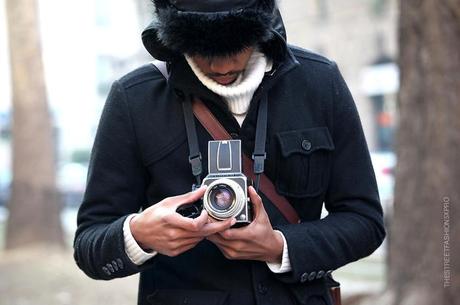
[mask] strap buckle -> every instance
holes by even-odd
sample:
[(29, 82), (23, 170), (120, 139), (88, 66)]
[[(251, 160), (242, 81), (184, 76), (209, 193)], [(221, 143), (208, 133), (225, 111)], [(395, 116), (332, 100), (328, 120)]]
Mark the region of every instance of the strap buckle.
[(254, 161), (254, 174), (260, 174), (264, 172), (264, 162), (266, 158), (266, 153), (260, 154), (255, 154), (255, 152), (252, 156), (252, 158)]
[(190, 163), (192, 168), (192, 172), (195, 177), (200, 176), (202, 173), (202, 161), (201, 163), (202, 157), (201, 153), (200, 153), (197, 155), (193, 156), (189, 156), (189, 163)]

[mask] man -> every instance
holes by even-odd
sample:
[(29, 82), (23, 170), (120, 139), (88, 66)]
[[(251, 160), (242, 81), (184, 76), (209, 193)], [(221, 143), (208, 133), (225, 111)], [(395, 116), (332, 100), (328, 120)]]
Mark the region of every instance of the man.
[[(152, 56), (167, 63), (168, 79), (152, 63), (139, 68), (114, 83), (101, 118), (92, 154), (85, 197), (79, 212), (74, 246), (77, 265), (92, 278), (108, 280), (141, 272), (138, 304), (332, 304), (326, 285), (332, 270), (370, 254), (380, 245), (385, 235), (376, 184), (366, 143), (354, 102), (335, 64), (323, 57), (286, 44), (283, 25), (274, 1), (264, 0), (178, 1), (154, 0), (156, 19), (143, 33), (144, 44)], [(194, 202), (203, 196), (205, 188), (190, 192), (195, 180), (189, 162), (189, 148), (182, 103), (198, 97), (233, 137), (242, 140), (242, 152), (250, 157), (254, 150), (259, 103), (265, 98), (268, 104), (265, 173), (275, 185), (277, 193), (286, 197), (300, 217), (301, 223), (291, 224), (263, 193), (249, 187), (249, 196), (253, 206), (254, 220), (247, 227), (233, 228), (234, 218), (215, 222), (204, 209), (197, 218), (186, 218), (175, 212), (179, 206)], [(196, 133), (206, 173), (207, 145), (212, 138), (197, 120)], [(329, 213), (327, 217), (320, 219), (323, 202)]]

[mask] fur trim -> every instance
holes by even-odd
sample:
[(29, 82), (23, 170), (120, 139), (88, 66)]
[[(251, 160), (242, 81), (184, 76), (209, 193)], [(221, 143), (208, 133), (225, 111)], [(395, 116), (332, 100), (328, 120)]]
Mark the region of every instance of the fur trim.
[(273, 37), (272, 29), (274, 16), (270, 7), (268, 10), (262, 9), (250, 8), (246, 9), (221, 13), (205, 13), (187, 12), (179, 11), (172, 7), (162, 8), (157, 10), (158, 20), (157, 26), (159, 39), (164, 46), (178, 53), (194, 55), (199, 54), (203, 56), (227, 56), (237, 53), (243, 49), (249, 47), (268, 41)]

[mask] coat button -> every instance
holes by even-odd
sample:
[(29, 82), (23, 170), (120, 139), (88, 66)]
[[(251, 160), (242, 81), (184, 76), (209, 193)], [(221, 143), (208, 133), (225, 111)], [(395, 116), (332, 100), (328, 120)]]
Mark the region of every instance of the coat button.
[(120, 270), (119, 269), (119, 268), (117, 263), (114, 259), (111, 263), (113, 267), (115, 270), (116, 271)]
[(110, 271), (111, 272), (113, 273), (115, 271), (112, 265), (108, 263), (109, 264), (106, 264), (107, 267)]
[(176, 96), (183, 100), (185, 97), (185, 96), (184, 92), (178, 89), (174, 89), (174, 92)]
[(304, 150), (306, 151), (310, 151), (312, 147), (312, 145), (310, 141), (308, 140), (303, 140), (301, 145)]
[(302, 283), (306, 282), (308, 279), (308, 275), (306, 272), (302, 274), (300, 280)]
[(108, 268), (104, 266), (105, 267), (102, 267), (103, 272), (108, 275), (111, 275), (111, 273)]
[(316, 278), (318, 279), (322, 278), (325, 274), (326, 273), (322, 270), (318, 272)]
[(239, 137), (240, 137), (238, 133), (234, 132), (232, 133), (230, 133), (230, 135), (232, 138), (233, 139), (239, 139)]
[(316, 279), (316, 271), (315, 273), (314, 271), (310, 273), (308, 277), (309, 282), (310, 281), (314, 281), (312, 280)]
[(258, 291), (260, 294), (264, 294), (263, 295), (267, 293), (268, 289), (267, 288), (263, 283), (259, 283), (257, 289), (258, 287)]
[(116, 260), (118, 264), (118, 267), (121, 269), (125, 268), (124, 267), (123, 261), (119, 258), (117, 259)]

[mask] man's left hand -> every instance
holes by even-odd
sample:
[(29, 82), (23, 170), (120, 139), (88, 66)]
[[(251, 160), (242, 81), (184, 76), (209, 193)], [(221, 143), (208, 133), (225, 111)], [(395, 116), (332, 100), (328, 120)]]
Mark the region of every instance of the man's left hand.
[(284, 242), (281, 234), (273, 230), (267, 214), (264, 208), (261, 197), (256, 192), (252, 185), (249, 189), (249, 195), (253, 206), (254, 218), (250, 224), (242, 228), (228, 229), (207, 237), (207, 239), (214, 243), (222, 252), (226, 258), (234, 260), (257, 260), (272, 263), (281, 263), (282, 254)]

